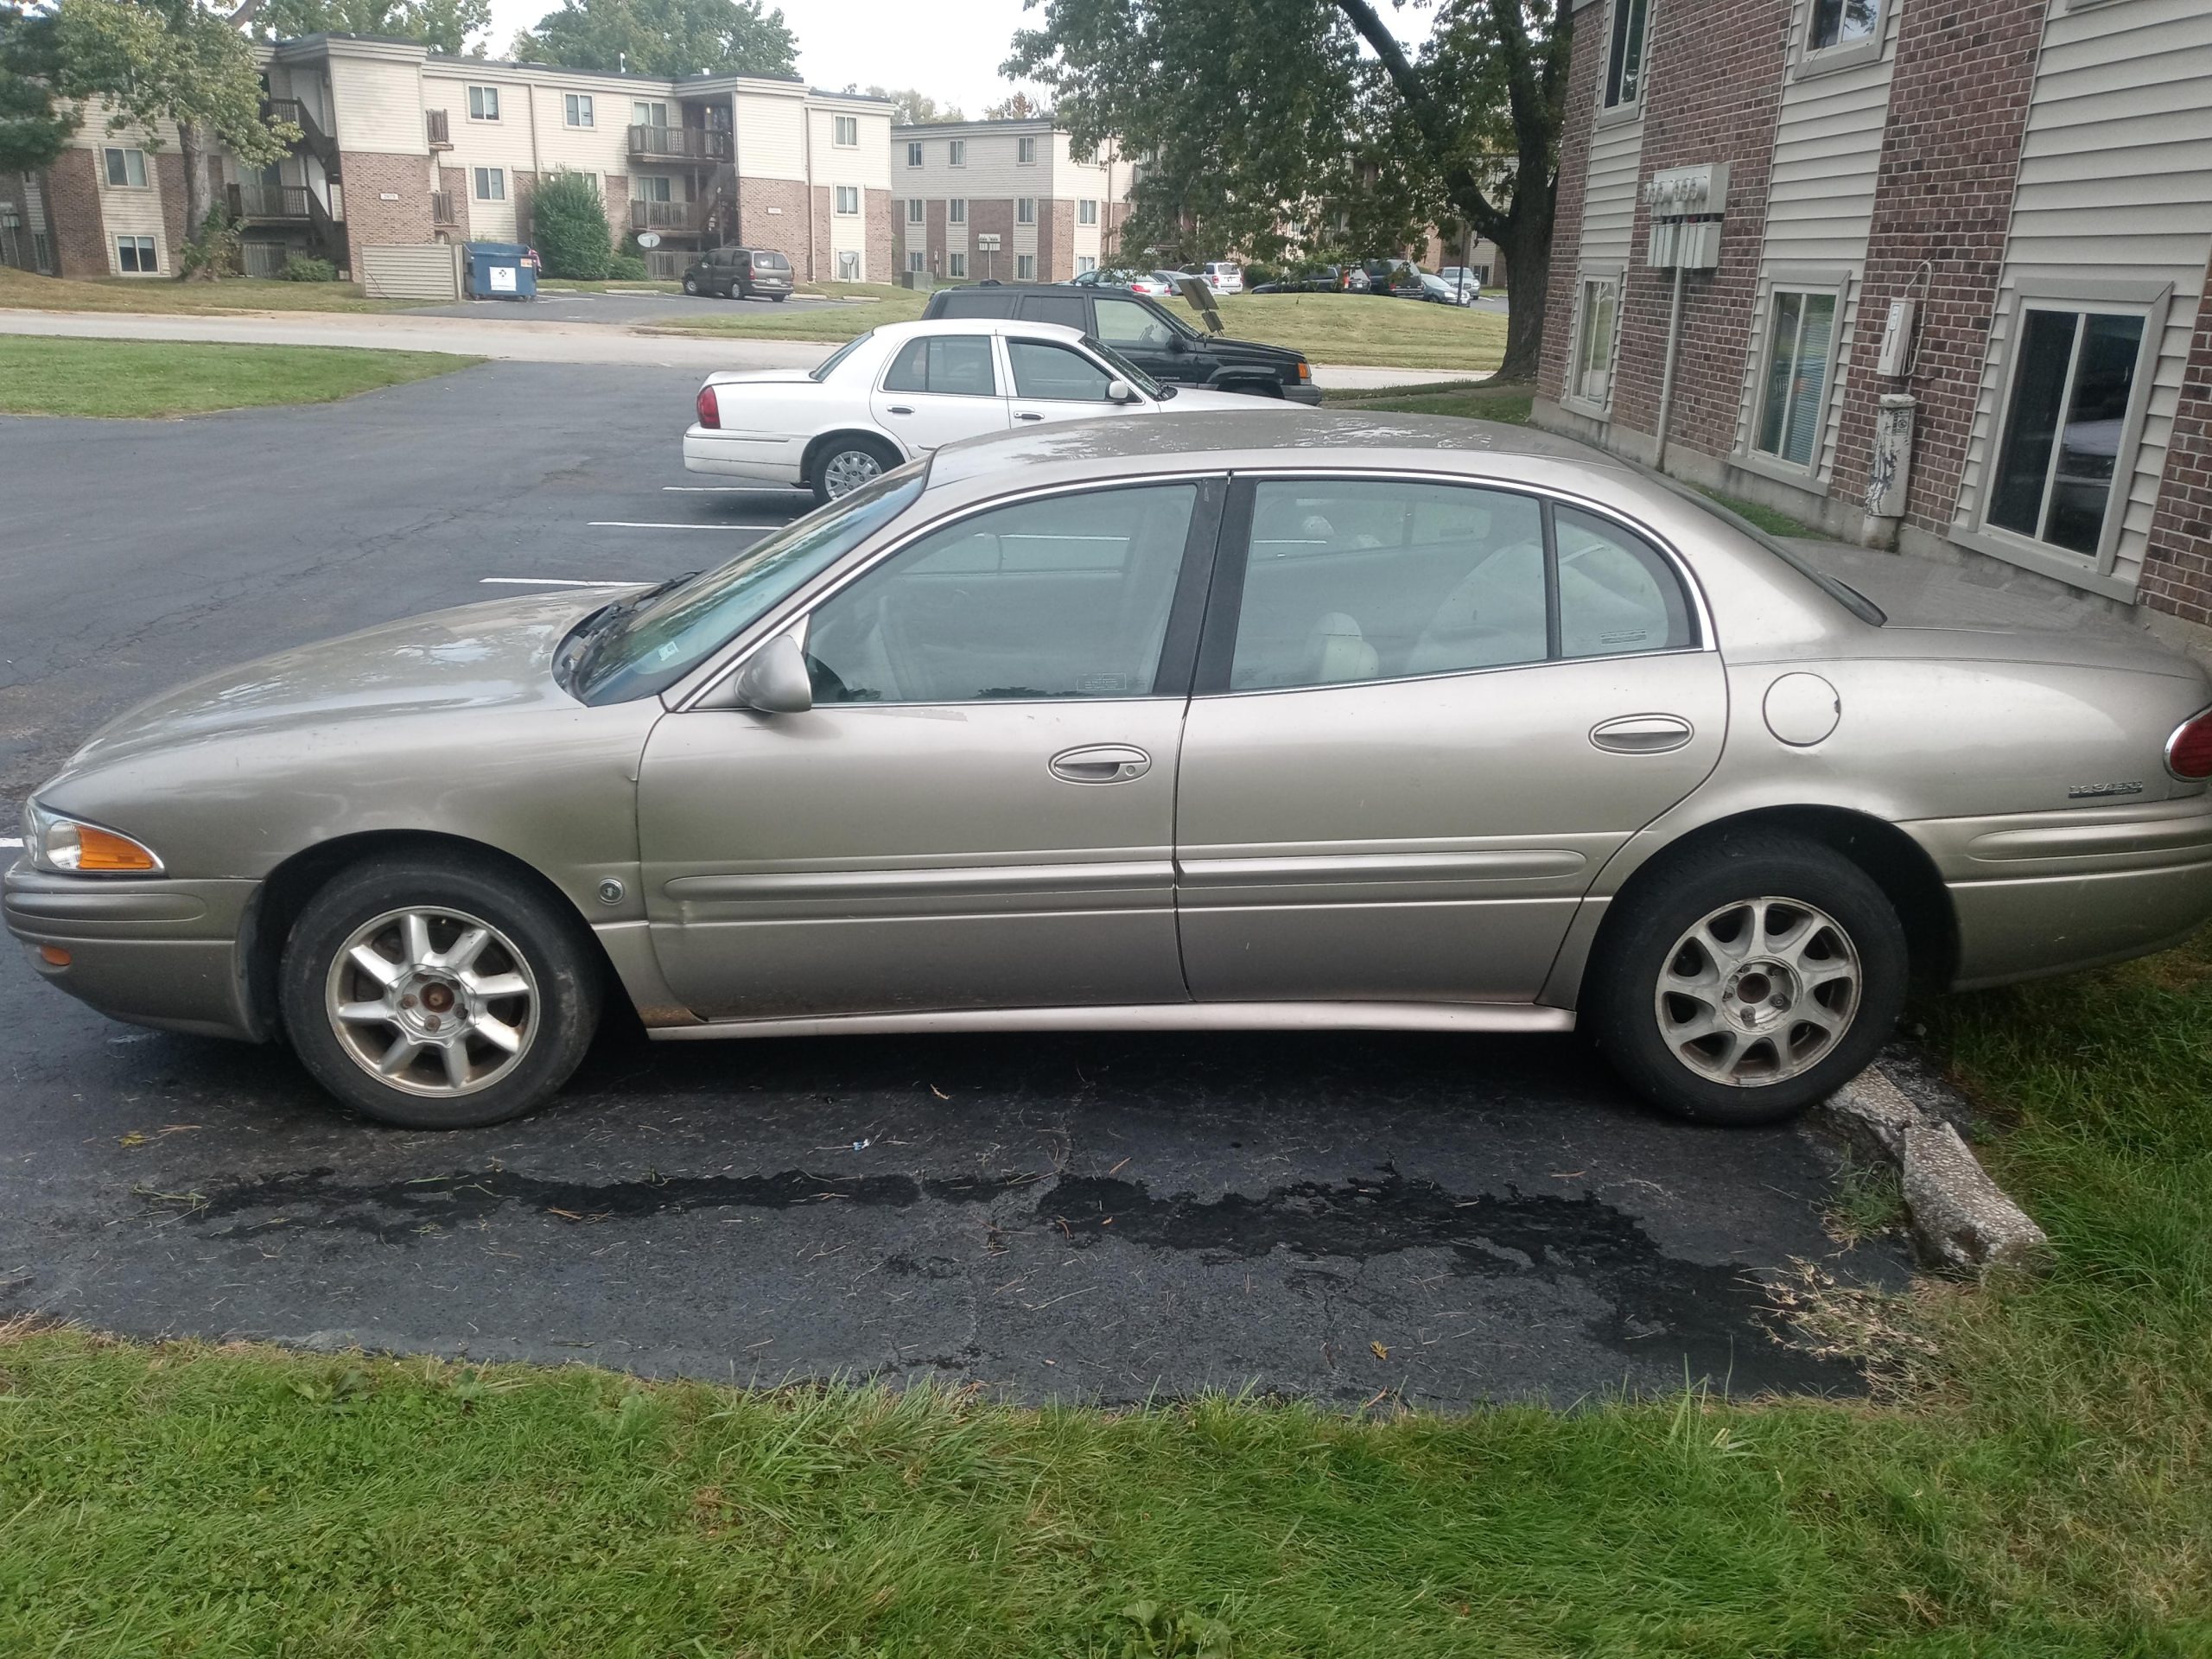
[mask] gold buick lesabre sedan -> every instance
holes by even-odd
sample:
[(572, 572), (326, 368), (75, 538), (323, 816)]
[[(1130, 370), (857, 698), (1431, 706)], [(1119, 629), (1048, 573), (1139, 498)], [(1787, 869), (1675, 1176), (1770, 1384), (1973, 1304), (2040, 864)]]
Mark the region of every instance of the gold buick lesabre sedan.
[(717, 569), (652, 589), (573, 590), (415, 618), (213, 676), (152, 702), (102, 729), (28, 804), (25, 854), (5, 878), (4, 915), (39, 975), (119, 1020), (284, 1043), (345, 1103), (397, 1125), (476, 1126), (530, 1110), (563, 1086), (616, 995), (662, 1039), (980, 1029), (1316, 1028), (1586, 1033), (1650, 1102), (1695, 1120), (1750, 1124), (1797, 1112), (1863, 1067), (1891, 1029), (1913, 972), (1940, 986), (1984, 986), (2151, 951), (2212, 916), (2212, 688), (2200, 667), (2124, 636), (1895, 617), (1699, 498), (1559, 440), (1478, 423), (1274, 410), (1048, 427), (946, 448), (790, 524)]

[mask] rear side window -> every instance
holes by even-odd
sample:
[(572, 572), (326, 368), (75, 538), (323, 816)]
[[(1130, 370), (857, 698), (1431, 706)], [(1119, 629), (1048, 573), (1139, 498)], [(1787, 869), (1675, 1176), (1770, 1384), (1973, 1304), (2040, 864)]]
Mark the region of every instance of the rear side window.
[(1555, 509), (1560, 655), (1575, 658), (1683, 648), (1695, 643), (1688, 607), (1678, 578), (1662, 557), (1640, 537), (1605, 519), (1562, 505)]
[(1087, 334), (1090, 330), (1085, 298), (1078, 295), (1052, 295), (1033, 294), (1023, 297), (1020, 312), (1022, 320), (1071, 327)]
[(997, 394), (989, 337), (986, 335), (944, 335), (920, 338), (909, 342), (895, 357), (883, 383), (885, 391), (946, 395), (990, 397)]
[(969, 289), (946, 290), (937, 297), (932, 315), (956, 318), (1008, 316), (1012, 315), (1012, 296), (1002, 292), (978, 287)]
[(789, 270), (789, 263), (785, 256), (779, 252), (770, 251), (763, 251), (753, 254), (753, 263), (755, 268), (764, 270), (781, 271)]

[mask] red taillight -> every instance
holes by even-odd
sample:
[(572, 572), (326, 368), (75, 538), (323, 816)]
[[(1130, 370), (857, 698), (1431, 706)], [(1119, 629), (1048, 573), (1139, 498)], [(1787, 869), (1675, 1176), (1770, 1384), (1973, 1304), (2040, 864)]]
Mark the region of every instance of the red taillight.
[(697, 423), (701, 427), (719, 429), (719, 410), (714, 389), (711, 385), (702, 385), (696, 400)]
[(2205, 709), (2176, 730), (2166, 747), (2166, 763), (2169, 772), (2177, 779), (2196, 782), (2212, 777), (2212, 709)]

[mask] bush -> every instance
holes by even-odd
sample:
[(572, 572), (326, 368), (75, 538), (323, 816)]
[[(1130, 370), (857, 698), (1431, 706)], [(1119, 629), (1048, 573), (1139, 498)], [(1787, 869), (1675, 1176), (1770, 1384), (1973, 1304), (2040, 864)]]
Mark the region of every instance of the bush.
[(641, 255), (627, 252), (618, 252), (610, 257), (607, 268), (607, 277), (616, 280), (645, 280), (649, 276), (647, 263)]
[(332, 282), (336, 280), (336, 269), (332, 262), (317, 257), (295, 255), (289, 257), (277, 274), (279, 279), (294, 282)]
[(557, 174), (537, 187), (531, 204), (533, 236), (545, 276), (570, 280), (602, 281), (608, 275), (613, 244), (606, 213), (595, 182), (581, 174)]

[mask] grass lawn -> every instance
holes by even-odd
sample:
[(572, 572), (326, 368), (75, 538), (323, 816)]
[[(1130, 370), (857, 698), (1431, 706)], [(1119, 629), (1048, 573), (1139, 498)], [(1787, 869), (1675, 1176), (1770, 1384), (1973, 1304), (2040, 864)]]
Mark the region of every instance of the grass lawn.
[(2053, 1234), (2056, 1268), (2043, 1281), (1927, 1287), (1895, 1303), (1828, 1303), (1827, 1327), (1883, 1357), (1873, 1402), (1599, 1402), (1573, 1414), (1504, 1407), (1454, 1418), (1215, 1400), (1122, 1413), (1016, 1409), (976, 1397), (834, 1388), (765, 1393), (633, 1382), (607, 1374), (121, 1344), (26, 1327), (0, 1333), (0, 1651), (126, 1653), (1058, 1656), (1821, 1656), (2174, 1657), (2212, 1650), (2212, 933), (2180, 950), (2114, 970), (1923, 1005), (1931, 1043), (2009, 1128), (1984, 1154)]
[(216, 283), (133, 278), (61, 280), (0, 265), (0, 308), (196, 315), (240, 310), (377, 312), (404, 310), (420, 302), (368, 300), (358, 284), (234, 278)]
[(326, 402), (468, 366), (482, 359), (456, 355), (341, 348), (68, 339), (0, 335), (0, 414), (142, 417), (194, 414), (227, 409)]

